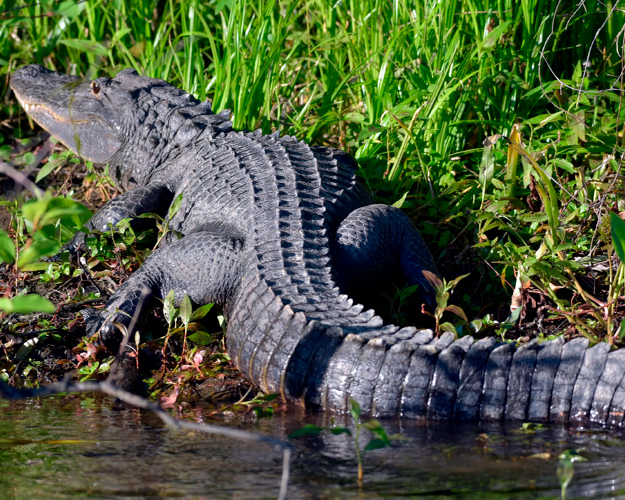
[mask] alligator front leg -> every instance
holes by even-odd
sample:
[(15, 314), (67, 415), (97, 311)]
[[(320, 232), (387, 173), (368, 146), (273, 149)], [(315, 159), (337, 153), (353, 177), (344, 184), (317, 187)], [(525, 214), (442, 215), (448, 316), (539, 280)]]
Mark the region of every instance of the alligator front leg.
[[(240, 261), (245, 242), (243, 238), (229, 234), (221, 227), (219, 232), (204, 231), (191, 234), (163, 248), (157, 249), (145, 262), (111, 297), (104, 310), (97, 313), (85, 314), (88, 334), (100, 333), (101, 341), (113, 352), (117, 352), (124, 335), (113, 323), (118, 323), (127, 328), (139, 305), (143, 310), (148, 309), (151, 297), (163, 298), (173, 289), (178, 305), (186, 293), (194, 304), (202, 304), (214, 302), (224, 304), (231, 295), (240, 280)], [(142, 294), (145, 302), (140, 305)]]
[[(173, 199), (173, 192), (164, 183), (154, 183), (137, 187), (110, 200), (84, 225), (88, 230), (107, 231), (114, 227), (123, 219), (136, 217), (146, 213), (156, 213), (164, 217)], [(65, 245), (64, 249), (68, 250), (73, 254), (81, 250), (86, 250), (85, 245), (86, 233), (79, 232)]]

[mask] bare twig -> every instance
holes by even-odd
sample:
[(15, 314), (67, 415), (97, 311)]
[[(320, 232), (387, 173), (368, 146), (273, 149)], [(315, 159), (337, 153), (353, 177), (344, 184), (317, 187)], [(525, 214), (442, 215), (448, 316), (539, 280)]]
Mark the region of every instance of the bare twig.
[(43, 198), (44, 192), (40, 188), (25, 175), (21, 172), (17, 170), (6, 162), (0, 161), (0, 173), (4, 174), (13, 179), (17, 183), (21, 185), (32, 193), (35, 197), (39, 198)]
[(220, 435), (236, 439), (267, 444), (279, 448), (283, 454), (283, 465), (278, 500), (286, 499), (289, 476), (289, 465), (292, 447), (287, 443), (277, 439), (243, 430), (208, 424), (203, 424), (181, 421), (172, 417), (158, 405), (146, 399), (115, 386), (108, 380), (102, 383), (92, 382), (73, 382), (67, 376), (63, 381), (35, 389), (19, 389), (11, 387), (4, 382), (0, 382), (0, 397), (9, 400), (21, 400), (36, 397), (48, 396), (68, 392), (78, 393), (87, 392), (99, 392), (115, 397), (128, 404), (152, 412), (163, 421), (165, 425), (175, 430), (188, 430), (216, 435)]

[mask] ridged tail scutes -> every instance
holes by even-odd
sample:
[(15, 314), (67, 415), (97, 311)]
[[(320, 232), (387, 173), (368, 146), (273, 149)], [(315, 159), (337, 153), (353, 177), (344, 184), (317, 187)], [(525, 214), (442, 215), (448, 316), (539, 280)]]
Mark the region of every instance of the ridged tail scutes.
[(624, 367), (625, 351), (610, 352), (609, 344), (601, 343), (589, 348), (587, 339), (579, 339), (566, 343), (560, 338), (539, 344), (536, 340), (517, 346), (490, 338), (475, 340), (468, 336), (455, 340), (452, 334), (446, 333), (437, 338), (428, 330), (417, 331), (413, 328), (397, 329), (392, 334), (383, 335), (346, 333), (348, 328), (328, 328), (317, 322), (311, 327), (308, 339), (296, 348), (308, 354), (295, 356), (285, 376), (287, 392), (295, 388), (298, 395), (308, 406), (343, 412), (348, 411), (350, 397), (360, 405), (362, 413), (377, 417), (403, 417), (436, 420), (472, 420), (493, 421), (506, 420), (622, 426), (625, 401)]
[(534, 340), (520, 346), (490, 338), (475, 340), (469, 335), (456, 340), (452, 333), (444, 333), (437, 337), (430, 331), (384, 324), (373, 311), (364, 311), (341, 294), (323, 303), (287, 303), (259, 278), (246, 282), (246, 304), (230, 320), (229, 331), (238, 333), (229, 337), (229, 350), (240, 369), (267, 393), (281, 393), (286, 400), (299, 401), (309, 407), (347, 413), (352, 398), (360, 405), (363, 415), (438, 420), (472, 420), (493, 421), (506, 420), (603, 425), (617, 427), (623, 426), (625, 402), (625, 350), (610, 351), (608, 343), (600, 343), (588, 349), (588, 339), (581, 338), (566, 342), (561, 338), (541, 343)]

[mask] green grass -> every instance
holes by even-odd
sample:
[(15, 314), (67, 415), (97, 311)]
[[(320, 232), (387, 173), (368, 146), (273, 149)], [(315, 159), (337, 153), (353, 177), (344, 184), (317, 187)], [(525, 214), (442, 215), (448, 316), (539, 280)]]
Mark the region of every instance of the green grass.
[[(469, 0), (416, 2), (369, 0), (274, 2), (258, 0), (157, 1), (133, 0), (39, 2), (18, 10), (22, 2), (5, 0), (0, 36), (0, 88), (3, 98), (0, 116), (4, 160), (11, 159), (11, 138), (33, 135), (23, 119), (14, 131), (20, 112), (8, 89), (8, 76), (18, 66), (35, 62), (56, 70), (93, 77), (132, 67), (149, 76), (165, 79), (203, 98), (212, 99), (214, 110), (232, 109), (235, 128), (271, 130), (346, 149), (358, 159), (363, 180), (380, 200), (399, 204), (412, 216), (428, 242), (443, 275), (450, 279), (471, 272), (456, 289), (456, 301), (481, 330), (492, 331), (508, 314), (511, 300), (524, 306), (521, 321), (537, 333), (581, 333), (593, 339), (619, 336), (624, 272), (590, 267), (612, 255), (609, 212), (624, 212), (622, 168), (624, 110), (621, 105), (622, 37), (617, 35), (625, 23), (623, 10), (611, 12), (614, 2), (585, 1), (579, 10), (574, 3), (551, 0)], [(514, 137), (518, 128), (518, 146), (509, 146), (505, 138)], [(490, 137), (493, 147), (482, 145)]]

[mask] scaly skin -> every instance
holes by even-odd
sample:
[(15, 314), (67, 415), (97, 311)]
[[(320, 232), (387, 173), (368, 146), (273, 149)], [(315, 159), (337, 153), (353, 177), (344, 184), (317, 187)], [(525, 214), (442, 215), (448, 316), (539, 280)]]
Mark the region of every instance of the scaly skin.
[[(207, 104), (160, 80), (142, 77), (130, 70), (121, 71), (114, 79), (100, 78), (91, 83), (29, 65), (15, 72), (10, 83), (24, 109), (40, 124), (82, 157), (108, 165), (127, 192), (105, 205), (89, 222), (88, 229), (102, 229), (146, 212), (166, 214), (173, 199), (183, 194), (181, 207), (169, 224), (184, 237), (167, 239), (112, 296), (103, 313), (88, 315), (88, 329), (98, 331), (112, 349), (121, 339), (112, 321), (128, 324), (144, 289), (162, 299), (172, 288), (178, 301), (187, 293), (195, 304), (215, 302), (222, 306), (228, 320), (227, 348), (238, 369), (266, 392), (280, 392), (286, 400), (328, 410), (347, 411), (350, 397), (358, 401), (364, 413), (381, 416), (403, 415), (408, 418), (558, 421), (594, 422), (604, 425), (621, 426), (625, 401), (623, 350), (610, 353), (605, 343), (586, 350), (587, 341), (530, 343), (519, 348), (488, 338), (475, 342), (469, 336), (455, 341), (449, 333), (435, 339), (430, 331), (384, 325), (380, 318), (347, 296), (360, 297), (393, 279), (417, 285), (424, 301), (433, 302), (433, 291), (421, 271), (437, 272), (430, 254), (410, 220), (399, 209), (374, 203), (356, 180), (354, 159), (336, 149), (310, 146), (291, 137), (232, 131), (227, 112), (215, 115)], [(69, 246), (76, 247), (85, 236), (78, 234)]]

